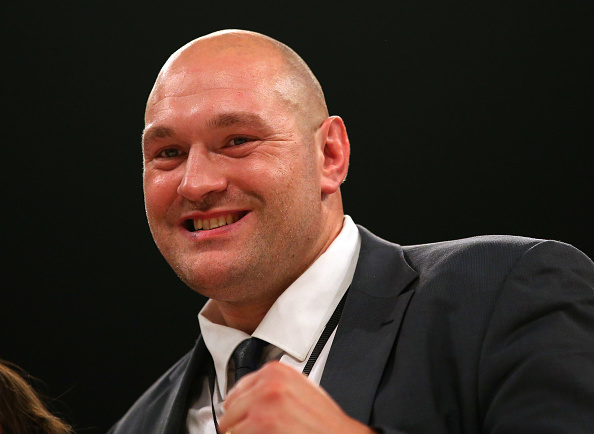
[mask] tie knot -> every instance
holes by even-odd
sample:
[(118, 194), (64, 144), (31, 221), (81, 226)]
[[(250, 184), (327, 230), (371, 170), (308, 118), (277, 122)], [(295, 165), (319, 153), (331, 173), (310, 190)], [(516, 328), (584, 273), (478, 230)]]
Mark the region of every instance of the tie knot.
[(266, 343), (262, 339), (252, 337), (241, 342), (232, 354), (232, 359), (235, 365), (235, 382), (245, 375), (258, 369), (263, 348)]

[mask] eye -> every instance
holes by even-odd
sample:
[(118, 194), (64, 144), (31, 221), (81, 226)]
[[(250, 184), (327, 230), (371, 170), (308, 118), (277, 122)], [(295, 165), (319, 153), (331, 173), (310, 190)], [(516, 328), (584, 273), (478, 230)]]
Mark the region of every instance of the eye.
[(250, 141), (252, 139), (250, 139), (246, 137), (238, 137), (234, 138), (229, 141), (227, 146), (234, 147), (232, 146), (237, 146), (241, 145)]
[(178, 149), (174, 148), (167, 148), (160, 152), (158, 155), (159, 158), (175, 158), (180, 156), (182, 152)]

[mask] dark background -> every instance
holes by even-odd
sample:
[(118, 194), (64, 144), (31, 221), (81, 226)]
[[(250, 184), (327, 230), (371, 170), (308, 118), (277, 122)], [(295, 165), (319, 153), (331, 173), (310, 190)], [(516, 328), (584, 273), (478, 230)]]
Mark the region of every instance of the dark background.
[(5, 8), (3, 64), (3, 162), (1, 243), (4, 251), (0, 304), (0, 357), (17, 363), (45, 383), (37, 386), (56, 401), (52, 404), (82, 433), (103, 433), (160, 374), (191, 347), (197, 335), (196, 315), (204, 300), (180, 283), (155, 248), (145, 221), (142, 198), (140, 140), (145, 100), (162, 63), (174, 50), (195, 37), (227, 27), (261, 31), (290, 45), (310, 64), (325, 89), (330, 111), (345, 118), (353, 149), (350, 172), (343, 189), (346, 213), (381, 236), (406, 245), (491, 233), (512, 234), (563, 240), (594, 256), (591, 206), (593, 181), (591, 159), (594, 128), (593, 97), (594, 9), (592, 1), (480, 1), (467, 6), (432, 2), (331, 2), (318, 3), (181, 1), (177, 2), (21, 2), (19, 7)]

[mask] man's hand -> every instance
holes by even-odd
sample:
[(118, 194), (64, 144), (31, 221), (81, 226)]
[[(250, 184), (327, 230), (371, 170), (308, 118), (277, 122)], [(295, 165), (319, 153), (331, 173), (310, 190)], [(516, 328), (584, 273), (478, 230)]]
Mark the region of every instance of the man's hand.
[(220, 430), (222, 434), (231, 431), (235, 434), (288, 433), (302, 433), (306, 434), (317, 433), (374, 433), (371, 429), (345, 414), (342, 410), (321, 387), (315, 385), (294, 369), (278, 362), (272, 362), (265, 365), (259, 370), (242, 378), (228, 395), (224, 405), (225, 413), (220, 420)]

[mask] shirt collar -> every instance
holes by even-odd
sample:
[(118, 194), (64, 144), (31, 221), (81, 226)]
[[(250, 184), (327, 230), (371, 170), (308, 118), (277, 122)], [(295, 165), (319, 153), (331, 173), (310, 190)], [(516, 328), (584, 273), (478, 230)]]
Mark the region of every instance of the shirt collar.
[[(348, 215), (344, 218), (342, 230), (322, 255), (296, 280), (279, 296), (252, 335), (262, 339), (286, 352), (299, 361), (304, 361), (313, 348), (323, 329), (352, 281), (360, 249), (360, 237), (357, 227)], [(219, 390), (224, 400), (227, 388), (227, 365), (232, 353), (239, 343), (250, 336), (244, 332), (225, 326), (215, 303), (209, 300), (198, 315), (201, 331), (206, 345), (214, 360)]]

